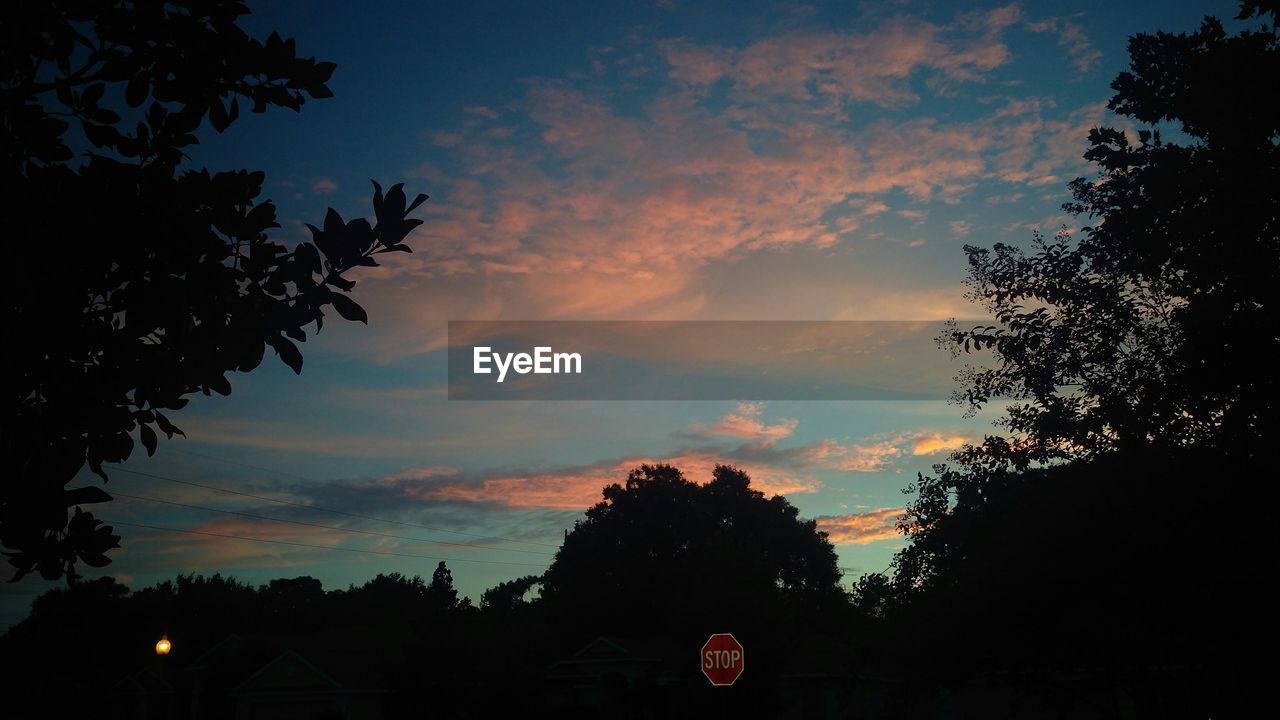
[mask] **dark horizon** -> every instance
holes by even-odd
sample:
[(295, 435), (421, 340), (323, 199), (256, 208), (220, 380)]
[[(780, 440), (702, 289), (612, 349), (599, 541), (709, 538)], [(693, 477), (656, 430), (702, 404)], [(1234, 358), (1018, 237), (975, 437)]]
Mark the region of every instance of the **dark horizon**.
[[(366, 717), (530, 711), (646, 717), (722, 712), (789, 717), (1124, 717), (1237, 717), (1254, 674), (1227, 646), (1256, 629), (1267, 565), (1260, 530), (1230, 520), (1252, 502), (1276, 434), (1276, 164), (1280, 119), (1265, 103), (1280, 59), (1275, 3), (1095, 4), (1064, 15), (1039, 2), (917, 8), (894, 3), (557, 5), (270, 4), (102, 2), (18, 3), (0, 49), (5, 197), (13, 209), (10, 405), (0, 435), (12, 472), (0, 496), (0, 542), (13, 578), (0, 589), (0, 645), (12, 675), (84, 712), (123, 717)], [(516, 689), (465, 671), (495, 642), (511, 648), (494, 666)]]

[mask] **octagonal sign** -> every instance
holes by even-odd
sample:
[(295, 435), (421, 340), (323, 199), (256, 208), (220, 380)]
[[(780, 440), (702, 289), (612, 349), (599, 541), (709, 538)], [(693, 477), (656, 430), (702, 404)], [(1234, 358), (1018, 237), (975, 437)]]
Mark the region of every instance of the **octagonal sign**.
[(739, 678), (744, 669), (744, 653), (742, 645), (729, 633), (718, 633), (712, 635), (702, 647), (700, 655), (700, 665), (703, 672), (713, 686), (730, 686)]

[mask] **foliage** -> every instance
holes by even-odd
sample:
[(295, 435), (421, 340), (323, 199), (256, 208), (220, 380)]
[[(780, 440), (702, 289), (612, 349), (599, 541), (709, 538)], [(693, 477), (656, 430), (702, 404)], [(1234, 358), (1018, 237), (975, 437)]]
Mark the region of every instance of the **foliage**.
[(485, 591), (481, 596), (480, 605), (481, 610), (512, 610), (529, 604), (524, 598), (534, 586), (541, 583), (541, 576), (529, 575), (509, 581), (501, 582), (496, 586)]
[(453, 585), (453, 580), (451, 572), (447, 567), (444, 561), (440, 561), (433, 574), (431, 583), (427, 587), (428, 596), (432, 598), (435, 603), (444, 608), (450, 610), (457, 608), (459, 604), (457, 592)]
[(1275, 431), (1277, 387), (1270, 364), (1280, 348), (1280, 331), (1273, 295), (1280, 273), (1276, 186), (1280, 188), (1280, 119), (1258, 79), (1280, 74), (1280, 50), (1275, 29), (1266, 26), (1228, 37), (1219, 21), (1209, 17), (1194, 34), (1135, 35), (1129, 42), (1130, 70), (1117, 76), (1108, 108), (1145, 126), (1134, 138), (1118, 129), (1103, 127), (1090, 131), (1085, 157), (1098, 167), (1098, 177), (1072, 181), (1068, 211), (1089, 218), (1078, 237), (1062, 231), (1051, 239), (1037, 236), (1030, 251), (998, 243), (991, 249), (967, 246), (970, 298), (986, 308), (997, 324), (965, 330), (954, 327), (940, 340), (959, 353), (989, 348), (997, 363), (991, 368), (969, 370), (960, 396), (972, 412), (997, 399), (1011, 401), (1002, 422), (1010, 437), (988, 437), (981, 446), (963, 449), (955, 458), (968, 469), (1025, 468), (1034, 464), (1094, 456), (1115, 448), (1150, 446), (1159, 448), (1216, 447), (1251, 457)]
[(716, 619), (725, 624), (769, 616), (787, 596), (811, 597), (839, 593), (839, 574), (834, 549), (812, 521), (798, 520), (797, 509), (781, 496), (768, 497), (751, 487), (747, 474), (727, 466), (717, 466), (712, 480), (704, 486), (685, 479), (678, 469), (664, 465), (643, 465), (630, 473), (624, 485), (615, 483), (603, 489), (604, 500), (587, 511), (585, 519), (575, 524), (542, 580), (542, 596), (577, 628), (642, 636), (648, 633), (674, 633), (684, 626)]
[[(973, 411), (1001, 400), (1010, 403), (999, 424), (1009, 433), (963, 449), (907, 490), (917, 494), (902, 525), (912, 542), (895, 557), (893, 578), (867, 577), (855, 589), (855, 603), (885, 620), (901, 652), (896, 662), (933, 682), (951, 682), (978, 669), (1018, 670), (1095, 666), (1118, 678), (1136, 668), (1181, 667), (1202, 681), (1194, 714), (1218, 716), (1246, 684), (1226, 641), (1256, 632), (1270, 543), (1260, 523), (1225, 529), (1218, 523), (1236, 514), (1242, 496), (1263, 499), (1256, 487), (1277, 431), (1277, 392), (1273, 365), (1280, 339), (1274, 292), (1280, 279), (1280, 240), (1277, 236), (1280, 119), (1268, 97), (1280, 64), (1276, 30), (1268, 25), (1229, 37), (1218, 20), (1208, 17), (1194, 34), (1135, 35), (1129, 42), (1131, 68), (1114, 81), (1110, 110), (1139, 124), (1136, 135), (1105, 127), (1090, 131), (1085, 157), (1098, 167), (1097, 177), (1076, 179), (1066, 209), (1089, 220), (1081, 232), (1036, 238), (1031, 248), (968, 246), (970, 297), (988, 309), (996, 324), (964, 330), (954, 326), (939, 340), (958, 354), (990, 349), (995, 365), (967, 371), (959, 397)], [(1261, 8), (1275, 19), (1274, 3), (1248, 3), (1242, 18)]]
[(263, 112), (273, 106), (299, 110), (306, 100), (330, 97), (327, 83), (335, 65), (298, 56), (294, 42), (273, 34), (261, 43), (235, 24), (248, 9), (236, 0), (165, 2), (59, 2), (18, 2), (5, 5), (0, 60), (1, 184), (7, 204), (15, 272), (11, 282), (8, 404), (0, 430), (0, 448), (13, 468), (0, 491), (0, 538), (18, 579), (36, 569), (43, 577), (76, 579), (75, 563), (103, 566), (120, 538), (78, 505), (110, 500), (99, 487), (65, 488), (85, 465), (106, 480), (103, 464), (126, 460), (138, 443), (154, 454), (160, 435), (182, 434), (166, 413), (183, 408), (192, 392), (229, 394), (228, 372), (254, 370), (268, 347), (297, 373), (304, 363), (298, 347), (313, 322), (317, 333), (329, 309), (345, 319), (367, 322), (366, 312), (347, 295), (355, 283), (345, 275), (356, 266), (375, 266), (378, 253), (409, 250), (403, 239), (420, 222), (407, 217), (427, 196), (408, 202), (400, 184), (385, 192), (374, 182), (374, 220), (345, 220), (330, 207), (321, 228), (310, 226), (313, 241), (289, 246), (268, 239), (267, 231), (278, 227), (275, 205), (260, 199), (264, 173), (243, 170), (216, 172), (188, 167), (185, 153), (205, 121), (220, 133), (239, 117), (242, 99), (250, 112)]

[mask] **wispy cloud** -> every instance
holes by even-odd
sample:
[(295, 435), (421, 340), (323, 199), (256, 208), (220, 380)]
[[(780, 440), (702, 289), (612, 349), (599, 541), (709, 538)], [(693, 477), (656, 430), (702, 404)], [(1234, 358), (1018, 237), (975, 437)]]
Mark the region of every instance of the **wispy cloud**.
[(310, 187), (312, 194), (332, 194), (337, 192), (339, 188), (337, 184), (333, 179), (325, 177), (321, 177), (313, 180)]
[(911, 441), (910, 447), (912, 455), (921, 456), (947, 452), (958, 449), (967, 443), (972, 443), (977, 440), (973, 436), (962, 434), (927, 433), (916, 437)]
[(866, 512), (834, 516), (825, 516), (816, 518), (818, 529), (828, 534), (828, 538), (834, 545), (865, 544), (900, 538), (900, 533), (897, 528), (897, 522), (904, 512), (904, 508), (880, 508)]
[(713, 435), (743, 439), (762, 447), (770, 446), (792, 435), (798, 425), (798, 421), (794, 419), (782, 419), (771, 425), (764, 422), (762, 418), (764, 409), (763, 403), (740, 403), (736, 412), (729, 413), (715, 423), (705, 427), (706, 432)]
[[(364, 273), (375, 350), (393, 356), (436, 348), (443, 319), (568, 318), (642, 319), (707, 317), (734, 311), (705, 289), (708, 274), (760, 253), (836, 253), (877, 247), (872, 225), (891, 208), (923, 221), (928, 202), (956, 203), (987, 182), (1027, 185), (1060, 182), (1080, 168), (1083, 137), (1105, 110), (1098, 104), (1063, 113), (1048, 98), (990, 97), (973, 118), (957, 121), (919, 111), (925, 98), (984, 87), (1013, 60), (1004, 36), (1026, 28), (1022, 11), (1013, 4), (939, 25), (905, 16), (883, 18), (862, 32), (795, 28), (733, 46), (686, 37), (650, 39), (637, 47), (594, 52), (600, 72), (529, 79), (523, 95), (502, 106), (467, 106), (460, 126), (432, 131), (433, 152), (419, 167), (433, 185), (426, 222), (413, 237), (414, 255), (389, 258), (387, 266)], [(861, 291), (901, 292), (889, 282), (872, 276)]]
[(1087, 72), (1102, 59), (1103, 53), (1094, 46), (1082, 25), (1068, 18), (1052, 17), (1041, 21), (1027, 22), (1027, 28), (1032, 31), (1057, 34), (1059, 45), (1064, 48), (1073, 66), (1081, 73)]

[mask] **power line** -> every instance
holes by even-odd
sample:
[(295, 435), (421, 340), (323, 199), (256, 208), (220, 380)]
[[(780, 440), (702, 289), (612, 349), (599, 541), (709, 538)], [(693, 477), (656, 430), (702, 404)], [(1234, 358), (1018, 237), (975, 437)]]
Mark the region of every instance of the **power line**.
[(298, 520), (274, 517), (239, 511), (214, 508), (149, 497), (128, 494), (112, 489), (112, 495), (131, 499), (164, 504), (190, 509), (206, 511), (251, 518), (363, 535), (383, 537), (409, 541), (496, 551), (514, 552), (552, 557), (553, 553), (539, 551), (510, 548), (497, 548), (490, 546), (409, 537), (373, 531), (314, 523)]
[(545, 567), (541, 564), (461, 558), (447, 558), (415, 554), (321, 545), (291, 541), (277, 540), (195, 530), (182, 529), (103, 519), (106, 524), (165, 531), (265, 543), (318, 549), (387, 556), (403, 557), (452, 562), (466, 562), (503, 565), (514, 565), (532, 567)]
[(174, 451), (195, 457), (238, 466), (265, 472), (283, 477), (310, 482), (314, 482), (310, 478), (261, 466), (206, 454), (188, 450), (181, 448), (172, 448)]
[(423, 529), (435, 532), (441, 532), (482, 539), (559, 548), (558, 545), (533, 541), (528, 541), (489, 535), (483, 535), (429, 526), (408, 522), (370, 516), (314, 505), (293, 502), (220, 487), (183, 480), (161, 475), (134, 470), (115, 465), (108, 465), (111, 469), (131, 474), (204, 489), (231, 494), (303, 509), (314, 510), (373, 521)]

